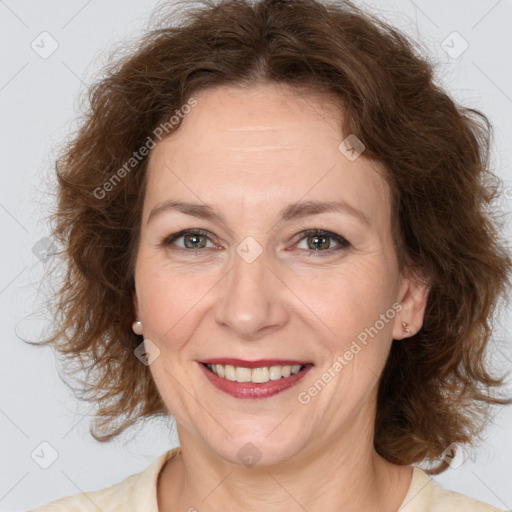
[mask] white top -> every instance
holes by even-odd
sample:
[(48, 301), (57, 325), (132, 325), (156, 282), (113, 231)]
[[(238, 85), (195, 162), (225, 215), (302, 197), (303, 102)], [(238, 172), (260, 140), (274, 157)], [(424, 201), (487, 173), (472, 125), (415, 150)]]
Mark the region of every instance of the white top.
[[(166, 462), (181, 451), (181, 447), (176, 447), (166, 452), (157, 458), (142, 472), (129, 476), (117, 484), (104, 489), (82, 493), (62, 498), (39, 508), (33, 509), (27, 512), (96, 512), (100, 511), (105, 512), (158, 512), (157, 493), (157, 479)], [(410, 486), (401, 506), (397, 512), (504, 512), (503, 510), (450, 490), (445, 489), (420, 468), (413, 466), (413, 473)]]

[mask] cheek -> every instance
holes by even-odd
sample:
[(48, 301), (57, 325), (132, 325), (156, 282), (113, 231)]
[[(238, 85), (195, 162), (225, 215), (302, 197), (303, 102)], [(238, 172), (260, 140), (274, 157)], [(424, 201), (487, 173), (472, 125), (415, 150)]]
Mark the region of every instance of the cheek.
[[(395, 298), (395, 272), (378, 252), (348, 259), (337, 266), (302, 266), (292, 271), (283, 271), (282, 281), (275, 279), (275, 286), (282, 287), (273, 296), (281, 296), (292, 316), (292, 320), (303, 324), (311, 333), (312, 338), (318, 340), (329, 353), (344, 353), (354, 339), (364, 339), (364, 333), (374, 326), (380, 315), (390, 309)], [(178, 352), (192, 339), (208, 312), (215, 308), (220, 293), (229, 293), (221, 281), (226, 272), (218, 267), (208, 269), (203, 266), (194, 268), (192, 263), (179, 268), (153, 259), (142, 251), (137, 266), (137, 292), (141, 316), (146, 326), (144, 335), (151, 339), (167, 352)], [(389, 338), (393, 323), (388, 322), (379, 329), (378, 338)]]
[(145, 327), (144, 335), (156, 343), (163, 352), (178, 354), (188, 341), (193, 338), (204, 316), (212, 306), (212, 297), (217, 292), (216, 285), (221, 285), (221, 279), (225, 273), (207, 269), (195, 270), (192, 264), (178, 268), (167, 263), (161, 259), (156, 260), (148, 255), (141, 251), (137, 266), (136, 275), (137, 292), (140, 314)]
[[(311, 318), (314, 323), (319, 354), (324, 354), (325, 358), (321, 358), (321, 367), (331, 375), (336, 375), (331, 391), (324, 396), (325, 400), (335, 395), (347, 400), (345, 391), (351, 388), (356, 402), (369, 393), (383, 369), (391, 346), (393, 325), (396, 312), (393, 306), (397, 297), (393, 292), (392, 273), (388, 267), (388, 277), (377, 262), (346, 266), (342, 271), (333, 272), (329, 278), (316, 280), (318, 286), (302, 285), (298, 292), (315, 313)], [(333, 400), (338, 403), (338, 398)]]
[[(345, 263), (336, 270), (332, 269), (322, 273), (317, 272), (304, 276), (296, 273), (290, 287), (296, 295), (312, 312), (311, 319), (315, 318), (319, 328), (339, 340), (340, 345), (346, 343), (347, 339), (356, 336), (362, 330), (373, 325), (381, 315), (389, 311), (396, 299), (396, 278), (394, 269), (384, 265), (380, 258), (368, 259)], [(390, 330), (392, 323), (388, 323), (383, 331)]]

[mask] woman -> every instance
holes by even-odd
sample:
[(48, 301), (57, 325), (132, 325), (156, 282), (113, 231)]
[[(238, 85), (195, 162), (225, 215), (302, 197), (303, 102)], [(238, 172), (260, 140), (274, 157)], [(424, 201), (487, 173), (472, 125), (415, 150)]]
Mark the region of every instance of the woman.
[(178, 25), (173, 13), (160, 30), (153, 31), (92, 90), (89, 116), (58, 162), (59, 198), (54, 234), (65, 246), (64, 257), (69, 269), (56, 301), (56, 330), (49, 342), (72, 359), (87, 356), (97, 376), (88, 389), (99, 408), (93, 435), (102, 442), (114, 438), (142, 418), (171, 414), (176, 421), (181, 446), (162, 455), (145, 471), (109, 488), (65, 498), (36, 510), (143, 510), (152, 512), (237, 510), (464, 511), (498, 511), (495, 507), (442, 488), (427, 475), (445, 471), (453, 459), (454, 448), (477, 440), (491, 404), (510, 404), (512, 400), (494, 394), (503, 379), (491, 375), (484, 359), (491, 332), (490, 323), (497, 301), (507, 292), (512, 264), (487, 206), (496, 194), (488, 164), (490, 126), (484, 114), (459, 106), (434, 84), (431, 65), (419, 57), (405, 36), (347, 2), (343, 7), (310, 0), (223, 1), (185, 10)]

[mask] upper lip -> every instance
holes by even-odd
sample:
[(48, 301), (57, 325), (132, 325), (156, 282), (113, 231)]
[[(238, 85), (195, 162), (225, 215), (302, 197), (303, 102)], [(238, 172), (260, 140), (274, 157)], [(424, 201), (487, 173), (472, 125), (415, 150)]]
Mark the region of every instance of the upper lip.
[(275, 366), (298, 365), (312, 364), (310, 362), (287, 359), (263, 359), (250, 361), (232, 358), (213, 358), (199, 361), (204, 364), (215, 364), (230, 365), (240, 367), (255, 368)]

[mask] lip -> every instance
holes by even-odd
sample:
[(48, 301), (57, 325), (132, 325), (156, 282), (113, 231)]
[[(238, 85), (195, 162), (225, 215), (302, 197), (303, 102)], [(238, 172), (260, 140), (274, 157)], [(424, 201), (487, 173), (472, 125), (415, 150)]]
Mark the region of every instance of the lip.
[(306, 365), (313, 363), (306, 361), (289, 360), (279, 359), (272, 360), (268, 359), (263, 359), (252, 361), (248, 361), (239, 359), (231, 358), (215, 358), (213, 359), (208, 359), (200, 361), (200, 363), (207, 364), (216, 364), (229, 365), (241, 367), (252, 368), (257, 368), (274, 366), (297, 365)]
[[(289, 377), (283, 378), (273, 381), (270, 380), (265, 383), (259, 383), (245, 382), (241, 383), (220, 377), (208, 369), (205, 364), (232, 364), (228, 362), (222, 363), (220, 361), (241, 361), (234, 359), (216, 359), (198, 363), (201, 370), (211, 384), (221, 391), (235, 398), (244, 399), (262, 399), (270, 397), (289, 389), (296, 385), (314, 366), (310, 363), (302, 363), (307, 365), (302, 371)], [(253, 361), (253, 367), (272, 366), (267, 364), (261, 365), (261, 361), (265, 362), (268, 360), (261, 360), (259, 361)], [(277, 366), (276, 359), (272, 361)], [(299, 362), (293, 362), (293, 364), (302, 364)], [(244, 364), (250, 363), (246, 360)], [(286, 362), (279, 364), (289, 364)], [(217, 361), (212, 363), (208, 361)], [(239, 363), (238, 366), (244, 366)]]

